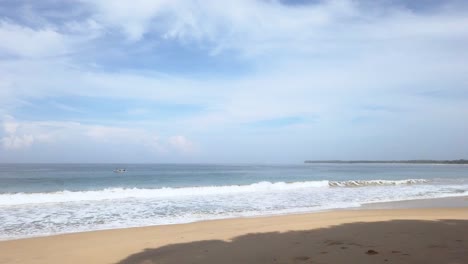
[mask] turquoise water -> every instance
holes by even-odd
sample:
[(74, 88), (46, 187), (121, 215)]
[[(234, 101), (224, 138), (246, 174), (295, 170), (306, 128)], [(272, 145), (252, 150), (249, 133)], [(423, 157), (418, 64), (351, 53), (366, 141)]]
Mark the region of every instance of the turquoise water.
[[(358, 164), (239, 165), (179, 164), (68, 164), (2, 164), (0, 168), (0, 239), (5, 239), (104, 229), (189, 222), (210, 219), (317, 211), (326, 209), (358, 207), (366, 203), (467, 195), (468, 189), (468, 165)], [(115, 168), (126, 168), (126, 173), (113, 173)]]

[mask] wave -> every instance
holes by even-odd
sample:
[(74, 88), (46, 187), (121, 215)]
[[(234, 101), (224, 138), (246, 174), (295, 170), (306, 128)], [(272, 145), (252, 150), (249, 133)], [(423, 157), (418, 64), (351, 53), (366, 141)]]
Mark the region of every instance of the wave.
[(417, 184), (428, 183), (429, 181), (425, 179), (406, 179), (404, 180), (360, 180), (338, 181), (330, 181), (329, 184), (330, 187), (354, 187), (373, 186), (404, 185)]
[(57, 192), (41, 193), (14, 193), (0, 194), (0, 206), (18, 205), (27, 204), (60, 203), (69, 202), (96, 201), (135, 198), (165, 198), (189, 196), (223, 195), (249, 193), (266, 192), (272, 192), (294, 190), (309, 188), (351, 187), (377, 186), (396, 185), (425, 183), (429, 181), (422, 179), (409, 179), (396, 181), (382, 180), (366, 180), (344, 181), (330, 181), (326, 180), (320, 181), (288, 182), (260, 182), (247, 185), (211, 186), (187, 187), (174, 188), (168, 187), (153, 189), (129, 188), (109, 188), (101, 190), (89, 191), (70, 191), (66, 190)]

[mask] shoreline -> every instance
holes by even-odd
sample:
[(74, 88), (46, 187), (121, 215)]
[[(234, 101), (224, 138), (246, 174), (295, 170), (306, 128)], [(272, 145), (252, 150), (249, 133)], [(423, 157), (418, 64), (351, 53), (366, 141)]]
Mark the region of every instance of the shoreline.
[[(431, 251), (445, 257), (468, 257), (468, 196), (463, 197), (430, 199), (425, 200), (382, 203), (369, 209), (365, 206), (359, 208), (295, 214), (210, 220), (181, 224), (152, 226), (92, 231), (53, 235), (49, 236), (0, 241), (0, 263), (116, 263), (123, 264), (157, 260), (163, 255), (168, 258), (166, 263), (185, 263), (193, 260), (183, 258), (194, 254), (193, 247), (202, 247), (215, 255), (202, 254), (213, 258), (224, 257), (226, 263), (232, 263), (225, 259), (241, 257), (254, 257), (258, 255), (279, 254), (275, 258), (281, 259), (286, 256), (291, 259), (284, 263), (299, 263), (299, 259), (329, 259), (325, 263), (345, 262), (347, 256), (342, 254), (346, 250), (347, 254), (356, 254), (356, 262), (373, 263), (381, 257), (396, 260), (391, 263), (424, 263), (404, 255), (393, 253), (385, 248), (396, 247), (403, 243), (412, 243), (406, 249), (430, 242), (427, 253), (425, 248), (412, 248), (411, 256), (431, 256)], [(214, 254), (219, 246), (228, 248), (232, 246), (233, 254), (225, 251), (225, 256)], [(275, 252), (295, 247), (295, 243), (308, 246), (303, 253), (300, 249), (284, 252)], [(176, 247), (178, 252), (186, 252), (186, 254), (168, 254), (165, 250), (169, 247)], [(446, 263), (436, 256), (432, 256), (427, 263)], [(373, 250), (380, 252), (378, 257), (365, 254), (366, 250)], [(252, 262), (237, 259), (237, 263), (270, 263), (275, 262)], [(292, 243), (276, 249), (276, 242)], [(384, 208), (392, 206), (407, 206), (410, 208)], [(236, 244), (235, 241), (248, 239), (246, 243)], [(267, 252), (258, 247), (267, 246), (271, 247)], [(204, 258), (204, 262), (193, 263), (217, 263)], [(289, 234), (298, 242), (290, 242)], [(306, 239), (306, 234), (312, 234), (310, 241)], [(457, 207), (450, 206), (456, 199)], [(310, 247), (317, 251), (312, 255)], [(456, 249), (457, 255), (449, 255)], [(264, 236), (277, 237), (270, 240)], [(213, 241), (207, 246), (204, 241)], [(392, 250), (403, 252), (403, 248)], [(451, 221), (457, 224), (443, 224)], [(462, 263), (467, 263), (468, 259), (463, 259)], [(436, 207), (423, 207), (435, 204)], [(435, 249), (430, 247), (441, 244)], [(154, 254), (146, 253), (151, 249)], [(322, 256), (320, 252), (329, 252)], [(415, 208), (410, 206), (419, 206), (423, 208)], [(339, 242), (329, 242), (334, 239)], [(288, 256), (294, 254), (299, 256)], [(341, 246), (332, 250), (336, 246)]]
[(0, 239), (0, 243), (4, 242), (52, 237), (59, 236), (85, 233), (89, 233), (107, 231), (133, 229), (172, 226), (191, 224), (215, 221), (217, 221), (251, 219), (287, 216), (294, 215), (305, 215), (321, 213), (345, 211), (375, 210), (410, 209), (425, 209), (462, 208), (468, 208), (468, 195), (463, 196), (446, 197), (434, 198), (427, 198), (407, 200), (363, 203), (360, 206), (354, 207), (321, 209), (313, 211), (281, 213), (277, 213), (257, 215), (220, 218), (214, 219), (210, 219), (188, 222), (141, 226), (136, 226), (112, 228), (60, 233), (51, 234), (7, 239)]

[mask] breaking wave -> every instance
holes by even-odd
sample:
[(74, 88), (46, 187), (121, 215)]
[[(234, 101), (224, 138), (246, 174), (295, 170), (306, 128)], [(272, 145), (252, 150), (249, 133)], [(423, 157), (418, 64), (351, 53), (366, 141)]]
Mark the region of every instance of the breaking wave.
[(289, 182), (260, 182), (247, 185), (211, 186), (187, 187), (174, 188), (168, 187), (152, 189), (130, 188), (109, 188), (101, 190), (89, 191), (66, 191), (43, 193), (12, 193), (0, 194), (0, 206), (18, 205), (25, 204), (60, 203), (69, 202), (96, 201), (135, 198), (142, 199), (166, 198), (194, 196), (225, 195), (232, 195), (246, 193), (269, 192), (279, 192), (293, 190), (310, 188), (353, 187), (378, 186), (420, 184), (429, 182), (424, 179), (407, 179), (394, 181), (386, 180), (363, 180), (341, 181), (329, 181), (325, 180), (321, 181)]
[(330, 187), (353, 187), (374, 186), (398, 185), (420, 184), (427, 183), (429, 182), (429, 181), (425, 179), (406, 179), (404, 180), (360, 180), (338, 181), (330, 181), (329, 184)]

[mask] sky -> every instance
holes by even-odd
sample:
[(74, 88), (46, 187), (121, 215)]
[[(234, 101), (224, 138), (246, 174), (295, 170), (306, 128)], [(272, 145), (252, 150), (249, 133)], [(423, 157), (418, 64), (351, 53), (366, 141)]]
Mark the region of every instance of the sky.
[(468, 2), (456, 0), (439, 1), (431, 0), (242, 0), (230, 1), (208, 0), (144, 0), (122, 1), (100, 0), (0, 0), (0, 162), (227, 163), (300, 163), (307, 159), (456, 159), (468, 157)]

